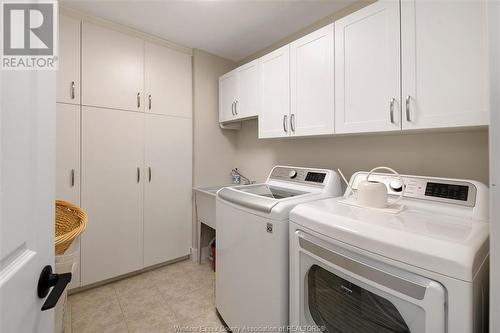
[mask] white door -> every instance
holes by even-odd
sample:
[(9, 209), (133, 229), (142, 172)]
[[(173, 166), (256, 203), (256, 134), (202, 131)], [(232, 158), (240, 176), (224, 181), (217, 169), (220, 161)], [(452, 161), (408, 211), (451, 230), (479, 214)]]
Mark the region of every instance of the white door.
[(82, 35), (82, 105), (137, 111), (142, 111), (144, 102), (143, 94), (144, 72), (144, 43), (141, 39), (87, 22), (83, 22)]
[(224, 75), (219, 78), (219, 122), (229, 121), (235, 118), (235, 114), (234, 110), (237, 96), (238, 84), (238, 80), (236, 71), (232, 71)]
[(290, 80), (291, 102), (290, 127), (292, 136), (318, 135), (333, 134), (334, 130), (334, 24), (329, 25), (295, 41), (290, 44)]
[(82, 107), (82, 190), (81, 203), (88, 215), (89, 220), (87, 228), (81, 239), (81, 278), (82, 286), (114, 277), (143, 268), (143, 152), (144, 114), (140, 113), (87, 107)]
[(145, 122), (145, 139), (144, 216), (144, 266), (146, 267), (188, 255), (190, 251), (191, 230), (192, 162), (192, 120), (186, 118), (152, 115), (146, 115)]
[(290, 97), (290, 70), (289, 66), (290, 62), (290, 46), (286, 45), (262, 57), (261, 62), (261, 113), (259, 117), (259, 138), (263, 138), (284, 137), (289, 135)]
[(400, 116), (400, 25), (399, 1), (379, 1), (366, 7), (335, 22), (335, 133), (348, 133), (390, 131), (401, 130)]
[(80, 38), (81, 20), (65, 15), (60, 15), (59, 22), (59, 69), (57, 73), (57, 102), (76, 104), (80, 104)]
[(80, 206), (80, 106), (76, 105), (57, 103), (56, 134), (56, 199), (59, 199), (71, 202)]
[(56, 74), (50, 71), (0, 71), (0, 156), (1, 160), (0, 175), (0, 215), (0, 333), (20, 332), (27, 333), (54, 332), (54, 310), (40, 311), (45, 300), (38, 297), (37, 286), (42, 269), (47, 265), (54, 265), (54, 202), (55, 181), (54, 177), (55, 163), (55, 114)]
[(145, 42), (145, 108), (146, 112), (176, 116), (187, 117), (192, 117), (192, 81), (191, 56), (185, 53), (172, 50), (157, 44)]
[(236, 71), (237, 71), (238, 80), (237, 95), (235, 106), (235, 113), (237, 118), (245, 118), (258, 116), (260, 112), (260, 60), (258, 59), (239, 67)]
[(488, 1), (433, 1), (409, 0), (402, 2), (401, 14), (402, 48), (402, 87), (404, 112), (403, 113), (403, 129), (412, 129), (469, 126), (487, 125), (489, 121), (488, 23), (487, 12)]

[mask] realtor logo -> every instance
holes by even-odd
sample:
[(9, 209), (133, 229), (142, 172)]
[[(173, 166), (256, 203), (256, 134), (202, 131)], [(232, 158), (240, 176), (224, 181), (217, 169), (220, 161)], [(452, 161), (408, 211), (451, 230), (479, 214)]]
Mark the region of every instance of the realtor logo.
[(30, 2), (12, 1), (2, 1), (1, 6), (2, 28), (2, 55), (1, 68), (5, 70), (52, 70), (57, 69), (57, 24), (58, 18), (56, 1), (35, 1)]

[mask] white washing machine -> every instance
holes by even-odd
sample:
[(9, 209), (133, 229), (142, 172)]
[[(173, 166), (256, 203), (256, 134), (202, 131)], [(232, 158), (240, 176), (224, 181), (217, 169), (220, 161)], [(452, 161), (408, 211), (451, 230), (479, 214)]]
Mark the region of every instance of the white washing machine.
[[(403, 211), (395, 214), (340, 203), (343, 198), (321, 200), (297, 206), (290, 214), (290, 324), (305, 329), (313, 327), (320, 328), (327, 332), (365, 332), (458, 333), (487, 332), (488, 316), (489, 227), (488, 206), (489, 189), (483, 184), (475, 181), (411, 176), (402, 176), (406, 186)], [(369, 179), (386, 183), (390, 195), (398, 195), (402, 188), (393, 175), (377, 174)], [(365, 181), (367, 173), (361, 172), (353, 175), (350, 182), (355, 192), (360, 181)]]
[(218, 191), (216, 205), (216, 307), (226, 324), (235, 332), (243, 329), (250, 330), (254, 328), (261, 332), (270, 332), (288, 325), (289, 293), (289, 272), (288, 268), (289, 258), (288, 230), (289, 212), (296, 204), (342, 195), (340, 181), (336, 172), (329, 170), (280, 166), (276, 166), (271, 171), (265, 183), (225, 188)]

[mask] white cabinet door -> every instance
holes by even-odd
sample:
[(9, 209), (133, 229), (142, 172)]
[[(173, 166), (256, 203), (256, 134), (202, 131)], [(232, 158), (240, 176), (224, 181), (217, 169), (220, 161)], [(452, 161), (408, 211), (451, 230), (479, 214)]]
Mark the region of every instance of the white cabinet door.
[(76, 105), (57, 103), (56, 108), (57, 115), (56, 120), (56, 198), (71, 202), (80, 206), (80, 106)]
[[(80, 105), (56, 103), (56, 199), (65, 200), (80, 206)], [(68, 286), (68, 290), (80, 286), (80, 257), (76, 257), (76, 268), (73, 274), (71, 282)], [(76, 248), (80, 250), (80, 240), (75, 240), (67, 251), (69, 252)]]
[(192, 118), (192, 81), (191, 56), (187, 54), (172, 50), (157, 44), (145, 42), (145, 104), (145, 108), (146, 112)]
[(77, 104), (80, 104), (80, 51), (81, 21), (72, 17), (64, 15), (60, 15), (59, 26), (59, 68), (57, 74), (57, 102)]
[(82, 39), (82, 105), (137, 111), (142, 111), (144, 102), (143, 94), (144, 70), (144, 43), (141, 39), (87, 22), (83, 22)]
[(331, 24), (295, 41), (290, 44), (290, 80), (291, 102), (290, 128), (292, 136), (315, 135), (334, 134), (334, 26)]
[(87, 285), (134, 271), (143, 268), (143, 192), (144, 114), (135, 112), (126, 112), (100, 108), (82, 107), (82, 191), (81, 202), (89, 217), (89, 222), (86, 230), (81, 239), (81, 273), (82, 285)]
[(347, 133), (389, 131), (400, 130), (401, 126), (400, 117), (400, 24), (399, 1), (378, 1), (362, 9), (335, 22), (335, 133)]
[(146, 115), (145, 126), (145, 181), (144, 204), (144, 266), (150, 266), (181, 257), (189, 254), (191, 241), (192, 187), (192, 121), (186, 118), (152, 115)]
[(260, 58), (261, 62), (261, 104), (261, 113), (259, 117), (259, 138), (263, 138), (284, 137), (289, 135), (290, 95), (290, 75), (289, 60), (290, 46), (286, 45)]
[(260, 86), (259, 88), (260, 81), (260, 60), (258, 59), (237, 68), (237, 96), (235, 106), (235, 110), (236, 118), (240, 119), (258, 116), (260, 112)]
[(219, 78), (219, 122), (224, 122), (233, 120), (236, 116), (234, 110), (237, 97), (238, 83), (237, 72), (234, 70)]
[[(403, 129), (412, 129), (469, 126), (487, 125), (489, 121), (488, 51), (487, 12), (488, 1), (436, 1), (404, 0), (402, 4), (402, 89), (404, 101)], [(406, 110), (406, 99), (409, 103)]]

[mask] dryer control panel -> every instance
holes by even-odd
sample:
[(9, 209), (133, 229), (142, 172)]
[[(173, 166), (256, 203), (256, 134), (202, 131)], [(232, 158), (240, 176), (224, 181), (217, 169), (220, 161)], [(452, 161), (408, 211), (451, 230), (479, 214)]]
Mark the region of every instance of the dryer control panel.
[[(406, 197), (431, 201), (435, 201), (470, 207), (476, 206), (476, 194), (477, 190), (475, 185), (469, 182), (465, 181), (428, 177), (408, 176), (402, 176), (404, 185), (396, 176), (391, 174), (375, 173), (370, 176), (370, 181), (375, 181), (384, 183), (388, 190), (388, 194), (393, 195), (399, 195), (404, 186), (405, 191), (404, 196)], [(368, 172), (357, 172), (351, 179), (350, 183), (354, 191), (357, 190), (359, 182), (366, 180)]]

